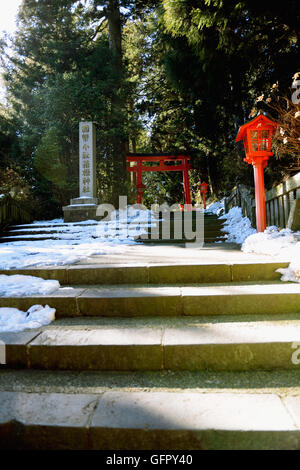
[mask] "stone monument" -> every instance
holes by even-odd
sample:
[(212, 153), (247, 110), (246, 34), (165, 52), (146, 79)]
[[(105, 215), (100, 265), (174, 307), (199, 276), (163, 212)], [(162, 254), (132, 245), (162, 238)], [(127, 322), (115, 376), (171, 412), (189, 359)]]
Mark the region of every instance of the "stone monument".
[(80, 122), (79, 127), (79, 191), (80, 197), (72, 199), (71, 198), (70, 205), (63, 207), (64, 217), (64, 222), (71, 222), (82, 221), (92, 219), (96, 219), (96, 212), (98, 202), (96, 196), (97, 193), (96, 188), (96, 130), (93, 122)]

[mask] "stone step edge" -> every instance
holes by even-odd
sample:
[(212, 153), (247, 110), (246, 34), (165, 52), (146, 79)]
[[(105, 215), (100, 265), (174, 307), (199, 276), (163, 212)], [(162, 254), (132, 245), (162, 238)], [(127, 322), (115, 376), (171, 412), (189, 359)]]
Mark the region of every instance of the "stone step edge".
[(226, 238), (218, 235), (216, 236), (206, 237), (202, 237), (199, 239), (193, 238), (195, 239), (180, 238), (182, 239), (171, 239), (173, 238), (165, 239), (159, 239), (143, 238), (139, 236), (134, 238), (134, 239), (138, 244), (143, 245), (147, 245), (151, 244), (160, 245), (164, 244), (168, 245), (179, 244), (191, 244), (191, 246), (193, 246), (192, 244), (197, 244), (197, 246), (201, 245), (202, 246), (207, 243), (213, 243), (218, 241), (221, 242), (225, 242)]
[(281, 369), (260, 371), (254, 370), (239, 372), (241, 371), (179, 371), (175, 372), (170, 370), (156, 371), (85, 371), (78, 374), (78, 371), (60, 371), (58, 377), (55, 370), (23, 369), (6, 368), (1, 370), (0, 377), (0, 392), (54, 393), (83, 394), (101, 394), (107, 391), (131, 391), (150, 392), (154, 391), (210, 393), (215, 392), (271, 394), (275, 393), (281, 396), (293, 396), (300, 393), (299, 374), (298, 369)]
[(243, 374), (239, 372), (201, 371), (192, 372), (184, 371), (175, 374), (169, 370), (149, 372), (137, 371), (133, 375), (131, 371), (126, 372), (110, 371), (100, 371), (96, 373), (87, 370), (84, 374), (79, 374), (75, 371), (61, 371), (59, 382), (53, 370), (43, 371), (41, 375), (39, 370), (9, 369), (11, 368), (1, 368), (0, 379), (0, 391), (45, 393), (49, 392), (64, 393), (102, 393), (108, 390), (127, 391), (131, 389), (138, 391), (172, 391), (176, 392), (195, 391), (200, 393), (225, 391), (229, 392), (238, 391), (245, 393), (273, 393), (276, 389), (276, 393), (284, 395), (294, 395), (296, 391), (300, 393), (300, 384), (297, 371), (282, 369), (270, 371), (249, 371)]
[(272, 314), (300, 313), (300, 290), (298, 284), (249, 284), (236, 286), (232, 285), (237, 288), (236, 292), (230, 292), (231, 285), (224, 286), (220, 285), (200, 287), (172, 287), (118, 288), (118, 286), (113, 289), (95, 288), (62, 288), (49, 295), (34, 295), (26, 297), (0, 297), (0, 307), (9, 307), (27, 311), (31, 306), (36, 304), (49, 306), (56, 309), (56, 318), (85, 316), (112, 317), (179, 316), (215, 315)]
[(300, 431), (299, 396), (282, 398), (275, 394), (208, 393), (144, 392), (121, 392), (109, 391), (102, 394), (76, 394), (0, 392), (0, 448), (29, 449), (133, 450), (152, 449), (215, 450), (300, 449)]
[[(93, 222), (86, 221), (85, 223), (79, 222), (72, 222), (64, 223), (66, 222), (56, 223), (52, 223), (49, 220), (50, 224), (37, 224), (39, 223), (33, 224), (27, 224), (11, 225), (12, 229), (13, 228), (35, 227), (33, 228), (41, 227), (64, 227), (70, 225), (79, 226), (91, 226), (98, 225), (96, 224), (100, 221), (91, 221)], [(221, 219), (220, 217), (215, 214), (211, 213), (206, 213), (201, 216), (208, 220), (218, 221), (222, 223), (225, 223), (225, 219)], [(181, 218), (182, 216), (182, 212), (172, 212), (173, 216)], [(153, 221), (161, 220), (161, 216), (157, 217), (153, 216)], [(103, 220), (103, 222), (112, 222), (112, 220)], [(195, 213), (193, 210), (193, 215), (194, 217)]]
[[(0, 338), (5, 346), (5, 364), (3, 368), (16, 368), (62, 370), (143, 371), (199, 371), (203, 370), (216, 371), (239, 371), (285, 369), (299, 370), (300, 342), (300, 320), (291, 321), (289, 325), (280, 324), (258, 325), (260, 329), (242, 325), (240, 329), (238, 323), (234, 325), (224, 323), (223, 325), (206, 324), (201, 327), (138, 327), (111, 328), (107, 327), (88, 328), (83, 325), (79, 327), (51, 327), (36, 331), (28, 331), (16, 334), (10, 333), (1, 333)], [(237, 337), (241, 330), (241, 339)]]
[(239, 263), (195, 264), (170, 264), (166, 263), (144, 264), (134, 264), (130, 265), (126, 264), (82, 265), (74, 265), (51, 267), (43, 267), (20, 269), (0, 270), (0, 274), (12, 275), (15, 274), (22, 274), (36, 276), (45, 279), (55, 279), (59, 281), (61, 285), (95, 284), (99, 283), (104, 284), (169, 284), (182, 282), (186, 284), (191, 283), (240, 282), (238, 281), (280, 280), (281, 274), (275, 270), (288, 267), (289, 262), (271, 262)]
[[(47, 234), (52, 233), (73, 233), (69, 231), (67, 226), (60, 226), (56, 227), (52, 226), (33, 226), (31, 227), (24, 227), (18, 228), (10, 227), (10, 229), (2, 232), (6, 235), (10, 233), (17, 234), (43, 233)], [(214, 221), (210, 221), (204, 220), (203, 223), (204, 228), (223, 228), (225, 223), (226, 222)], [(149, 222), (137, 222), (137, 225), (141, 227), (151, 228), (149, 226)], [(115, 227), (117, 231), (122, 224), (122, 222), (116, 222)], [(75, 226), (79, 229), (85, 227), (90, 225), (81, 225), (83, 224)], [(97, 229), (97, 224), (92, 224), (89, 226)], [(162, 224), (162, 221), (155, 220), (153, 222)], [(171, 225), (175, 220), (170, 220)], [(129, 222), (128, 225), (132, 225), (132, 222)], [(184, 227), (184, 220), (183, 225)]]
[[(194, 244), (195, 242), (204, 244), (209, 243), (220, 242), (218, 241), (224, 242), (226, 241), (226, 237), (219, 236), (219, 234), (216, 236), (206, 236), (202, 239), (198, 241), (194, 239), (188, 239), (184, 238), (180, 239), (176, 239), (170, 238), (165, 240), (163, 239), (150, 239), (146, 238), (134, 237), (134, 240), (139, 244), (159, 244), (157, 245), (166, 244), (190, 244), (188, 243)], [(20, 241), (28, 241), (33, 242), (37, 241), (58, 240), (69, 240), (69, 238), (51, 237), (52, 236), (42, 237), (36, 237), (34, 238), (30, 237), (26, 238), (26, 237), (21, 236), (19, 237), (13, 237), (9, 238), (1, 237), (0, 239), (0, 243), (10, 243)], [(91, 237), (95, 240), (97, 240), (97, 237)]]
[[(34, 239), (39, 237), (44, 238), (51, 238), (76, 239), (78, 232), (70, 232), (50, 231), (46, 231), (40, 230), (38, 231), (20, 231), (12, 232), (14, 231), (4, 232), (1, 233), (1, 239), (17, 238), (21, 238), (21, 237), (25, 239), (30, 238)], [(206, 226), (197, 232), (200, 233), (202, 232), (207, 236), (212, 235), (210, 234), (224, 235), (225, 231), (220, 228), (216, 227), (209, 227)], [(96, 239), (98, 238), (102, 239), (101, 234), (94, 233), (96, 234), (91, 234), (91, 237)], [(151, 239), (151, 230), (143, 234), (146, 238)], [(170, 235), (169, 233), (169, 237), (171, 240), (175, 238), (172, 230)], [(117, 231), (118, 233), (119, 229), (114, 230), (116, 238), (118, 236)], [(185, 238), (183, 229), (180, 239)], [(157, 236), (162, 236), (162, 229)], [(134, 236), (137, 231), (132, 230)], [(153, 237), (154, 242), (155, 240), (154, 234)], [(63, 236), (68, 235), (68, 238)], [(130, 232), (127, 233), (130, 235)], [(168, 234), (165, 235), (168, 237)]]

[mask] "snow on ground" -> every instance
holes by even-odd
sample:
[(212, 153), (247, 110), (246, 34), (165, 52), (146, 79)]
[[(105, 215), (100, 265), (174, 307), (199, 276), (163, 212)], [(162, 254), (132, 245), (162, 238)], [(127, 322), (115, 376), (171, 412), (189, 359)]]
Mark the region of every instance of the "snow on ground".
[(300, 236), (300, 232), (294, 232), (289, 229), (280, 229), (276, 226), (271, 226), (261, 233), (256, 233), (248, 237), (244, 242), (242, 246), (242, 250), (247, 253), (254, 252), (260, 254), (279, 255), (288, 255), (292, 257), (296, 254), (299, 248)]
[(248, 237), (242, 245), (242, 251), (249, 253), (265, 254), (273, 256), (279, 255), (284, 257), (291, 262), (288, 268), (281, 268), (276, 270), (282, 274), (281, 280), (284, 281), (300, 282), (300, 231), (294, 232), (289, 229), (284, 229), (280, 230), (275, 226), (270, 226), (262, 233), (256, 233)]
[[(58, 219), (53, 219), (49, 221), (50, 220), (44, 221), (35, 221), (34, 220), (33, 225), (53, 225), (60, 224), (58, 225), (64, 224), (64, 220), (61, 218), (56, 218)], [(86, 223), (98, 223), (94, 220), (88, 220), (90, 221), (86, 221)], [(22, 225), (19, 226), (22, 227)], [(78, 223), (80, 223), (79, 221)]]
[(35, 295), (42, 295), (51, 294), (61, 286), (57, 280), (45, 280), (41, 278), (33, 276), (27, 275), (0, 275), (0, 297), (17, 297)]
[(41, 326), (50, 324), (51, 322), (55, 320), (55, 309), (51, 308), (47, 305), (44, 307), (40, 305), (35, 305), (30, 307), (26, 313), (15, 308), (0, 308), (0, 332), (19, 332), (28, 329), (40, 328)]
[[(19, 332), (28, 329), (38, 328), (51, 322), (55, 319), (55, 309), (49, 307), (49, 306), (33, 305), (26, 313), (15, 308), (0, 308), (0, 332)], [(58, 280), (45, 280), (37, 277), (26, 275), (0, 275), (0, 297), (17, 297), (35, 295), (45, 295), (50, 294), (60, 287)]]
[(38, 226), (42, 226), (41, 230), (47, 234), (29, 233), (27, 238), (45, 238), (45, 240), (26, 240), (2, 243), (0, 247), (0, 269), (17, 269), (35, 266), (49, 266), (73, 264), (93, 255), (110, 254), (108, 253), (120, 254), (126, 250), (126, 246), (136, 244), (134, 237), (146, 233), (149, 226), (155, 224), (156, 215), (147, 210), (140, 210), (129, 207), (127, 213), (125, 210), (111, 213), (111, 221), (99, 221), (91, 220), (79, 223), (64, 223), (62, 218), (49, 221), (37, 221), (29, 225), (22, 225), (15, 227), (16, 232), (11, 232), (10, 236), (24, 238), (24, 235), (20, 235), (20, 231), (29, 231), (38, 232)]
[(218, 216), (220, 216), (224, 211), (224, 199), (220, 200), (222, 201), (218, 201), (211, 204), (204, 210), (204, 213), (208, 214), (210, 213), (215, 214)]
[(239, 207), (234, 207), (229, 210), (229, 212), (218, 218), (226, 220), (224, 226), (221, 230), (227, 233), (225, 236), (228, 239), (225, 241), (241, 244), (246, 240), (244, 239), (257, 232), (251, 225), (249, 218), (243, 217), (242, 213), (242, 209)]
[(128, 245), (131, 241), (117, 243), (114, 241), (97, 241), (86, 238), (81, 242), (73, 239), (64, 241), (60, 240), (28, 241), (13, 242), (0, 245), (0, 269), (6, 270), (11, 269), (18, 269), (39, 266), (55, 266), (73, 264), (89, 257), (93, 255), (97, 255), (113, 253), (121, 254), (125, 249), (122, 245)]
[(297, 249), (297, 253), (296, 258), (295, 260), (291, 262), (288, 268), (283, 268), (277, 269), (277, 273), (278, 272), (282, 274), (281, 280), (284, 281), (289, 281), (296, 282), (300, 283), (300, 245), (298, 242), (298, 246), (294, 247)]
[[(136, 243), (133, 237), (146, 233), (148, 227), (155, 223), (156, 216), (150, 211), (139, 210), (130, 207), (126, 210), (111, 213), (109, 221), (99, 221), (92, 220), (74, 223), (64, 223), (62, 218), (49, 221), (36, 221), (32, 224), (18, 225), (10, 235), (14, 238), (33, 238), (33, 240), (24, 240), (2, 243), (0, 247), (0, 269), (12, 269), (43, 265), (60, 265), (71, 264), (86, 258), (94, 254), (115, 253), (120, 253), (126, 249), (125, 245)], [(0, 332), (19, 332), (27, 329), (38, 328), (51, 322), (55, 319), (55, 309), (48, 306), (34, 305), (26, 313), (14, 308), (0, 308)], [(46, 295), (52, 293), (61, 286), (57, 280), (45, 280), (33, 276), (15, 275), (0, 275), (0, 297), (15, 297), (35, 295)], [(40, 241), (36, 238), (46, 238)]]
[(242, 244), (241, 250), (247, 253), (251, 253), (274, 256), (280, 256), (291, 262), (288, 268), (281, 268), (276, 270), (282, 274), (281, 280), (284, 281), (300, 282), (300, 231), (294, 232), (289, 229), (280, 229), (276, 226), (267, 227), (263, 233), (257, 233), (255, 229), (251, 226), (250, 220), (242, 215), (242, 211), (240, 207), (233, 207), (229, 212), (219, 218), (226, 220), (223, 231), (227, 232), (226, 237), (228, 242), (233, 242)]

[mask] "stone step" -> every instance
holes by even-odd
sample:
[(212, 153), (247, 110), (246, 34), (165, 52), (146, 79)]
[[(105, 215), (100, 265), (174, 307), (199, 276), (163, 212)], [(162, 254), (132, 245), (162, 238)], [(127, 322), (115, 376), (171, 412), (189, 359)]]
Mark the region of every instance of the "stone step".
[(209, 244), (217, 242), (225, 242), (226, 238), (221, 236), (222, 234), (212, 237), (208, 236), (203, 238), (198, 233), (198, 238), (181, 238), (179, 239), (170, 237), (166, 239), (160, 239), (148, 238), (144, 238), (143, 236), (135, 237), (135, 241), (141, 244), (147, 244), (145, 245), (154, 244), (158, 246), (161, 245), (170, 245), (179, 244), (183, 245), (187, 243), (196, 243), (204, 245), (205, 244)]
[[(0, 237), (0, 243), (7, 243), (19, 241), (33, 242), (38, 241), (64, 239), (68, 240), (71, 239), (79, 239), (82, 233), (60, 232), (52, 232), (30, 232), (24, 233), (12, 232), (8, 232)], [(184, 229), (178, 235), (174, 236), (173, 228), (171, 226), (171, 230), (167, 232), (160, 230), (157, 232), (145, 229), (141, 235), (136, 236), (136, 231), (132, 232), (128, 231), (127, 236), (130, 237), (134, 236), (134, 239), (154, 243), (166, 242), (179, 243), (184, 243), (188, 241), (193, 241), (194, 238), (193, 233), (186, 238)], [(209, 228), (204, 227), (199, 231), (197, 233), (197, 237), (203, 239), (203, 241), (208, 243), (217, 240), (225, 241), (225, 232), (219, 230), (213, 227)], [(105, 232), (101, 233), (95, 230), (95, 235), (90, 235), (94, 240), (105, 238)], [(114, 230), (110, 230), (109, 235), (110, 238), (119, 237), (119, 229)], [(178, 238), (179, 235), (182, 238)]]
[(168, 370), (178, 370), (195, 371), (199, 370), (232, 371), (284, 369), (299, 369), (300, 341), (300, 314), (269, 318), (251, 318), (201, 317), (172, 319), (151, 317), (147, 319), (104, 319), (86, 318), (63, 320), (58, 320), (48, 327), (20, 333), (1, 333), (0, 338), (6, 345), (6, 367), (18, 367), (38, 369), (65, 370), (151, 371)]
[[(67, 223), (49, 225), (41, 224), (42, 225), (35, 224), (31, 224), (16, 226), (11, 226), (9, 232), (15, 233), (19, 232), (20, 234), (32, 232), (50, 233), (53, 232), (68, 232), (71, 228), (74, 229), (74, 226), (79, 231), (86, 227), (95, 227), (95, 231), (99, 225), (106, 223), (110, 226), (119, 226), (119, 221), (109, 221), (101, 221), (97, 223)], [(138, 225), (143, 226), (147, 226), (149, 222), (162, 224), (163, 220), (167, 221), (169, 220), (171, 225), (173, 225), (175, 221), (182, 221), (183, 225), (186, 218), (187, 221), (192, 220), (194, 226), (196, 219), (194, 215), (191, 220), (189, 216), (185, 217), (181, 213), (176, 215), (171, 214), (170, 218), (153, 218), (148, 221), (137, 221)], [(210, 217), (206, 216), (197, 218), (198, 223), (202, 223), (205, 227), (217, 227), (219, 228), (224, 226), (225, 220), (218, 219), (217, 217)], [(126, 222), (128, 226), (133, 224), (135, 220), (129, 219)], [(120, 225), (124, 225), (126, 220), (121, 220)]]
[(0, 449), (63, 450), (171, 450), (295, 450), (300, 448), (300, 397), (294, 396), (281, 397), (274, 393), (263, 394), (255, 393), (245, 393), (241, 391), (218, 393), (150, 391), (107, 391), (101, 394), (63, 393), (32, 393), (4, 391), (0, 393), (0, 399), (2, 406), (0, 410)]
[(13, 230), (19, 230), (38, 229), (42, 229), (51, 228), (54, 230), (58, 229), (56, 228), (62, 229), (67, 227), (71, 225), (74, 226), (80, 227), (85, 226), (92, 226), (97, 225), (93, 222), (94, 223), (90, 223), (87, 221), (83, 223), (78, 223), (74, 222), (69, 224), (70, 223), (56, 223), (50, 224), (52, 223), (46, 224), (31, 224), (13, 225), (9, 227)]
[(112, 390), (119, 391), (145, 391), (150, 392), (154, 391), (185, 392), (232, 392), (270, 394), (276, 393), (281, 396), (300, 395), (299, 369), (286, 369), (238, 371), (173, 371), (169, 370), (155, 371), (60, 371), (17, 368), (0, 368), (0, 392), (6, 391), (15, 392), (38, 393), (100, 394)]
[(27, 237), (21, 237), (23, 236), (17, 237), (13, 237), (9, 236), (11, 237), (0, 237), (0, 243), (22, 242), (24, 241), (29, 242), (44, 241), (50, 239), (48, 240), (53, 240), (58, 238), (56, 237), (43, 236)]
[[(81, 234), (83, 230), (79, 230), (83, 227), (78, 226), (78, 230), (61, 227), (60, 229), (56, 228), (47, 229), (43, 228), (38, 229), (12, 230), (7, 231), (2, 233), (2, 238), (17, 237), (24, 236), (22, 237), (47, 236), (57, 236), (62, 235)], [(205, 233), (219, 233), (223, 227), (223, 224), (214, 224), (205, 223), (200, 225), (201, 229), (203, 227)], [(109, 231), (117, 233), (125, 227), (121, 226), (116, 226), (111, 226)], [(148, 224), (138, 224), (139, 228), (146, 229), (151, 234), (151, 227), (148, 226)], [(96, 237), (99, 230), (98, 225), (94, 225), (90, 230), (94, 229), (95, 235)], [(171, 221), (170, 226), (171, 233), (173, 233), (174, 224)], [(182, 224), (182, 232), (184, 232), (184, 226), (186, 225)], [(160, 223), (160, 231), (162, 230), (162, 226)], [(189, 225), (186, 226), (189, 228)]]
[[(91, 224), (87, 223), (86, 224), (78, 223), (55, 224), (53, 225), (40, 225), (32, 224), (17, 226), (11, 226), (9, 231), (16, 232), (20, 232), (41, 231), (45, 232), (58, 231), (67, 231), (75, 228), (79, 230), (87, 226), (92, 228), (93, 226), (96, 229), (99, 224), (106, 223), (110, 225), (114, 225), (115, 221), (101, 221), (96, 223)], [(213, 219), (205, 217), (197, 220), (203, 221), (204, 225), (209, 227), (214, 226), (222, 227), (226, 221), (215, 218)], [(178, 221), (184, 221), (184, 217), (180, 215), (180, 216), (170, 217), (170, 221), (172, 224), (175, 220)], [(160, 223), (164, 220), (169, 220), (160, 218), (161, 219), (154, 218), (151, 222)], [(139, 225), (146, 225), (149, 223), (145, 221), (139, 221)], [(132, 224), (133, 220), (127, 220), (126, 223), (128, 224)], [(126, 222), (121, 220), (120, 225)], [(118, 226), (118, 220), (115, 225)]]
[(276, 270), (280, 268), (285, 268), (290, 264), (287, 262), (268, 262), (264, 262), (223, 264), (225, 263), (211, 264), (162, 264), (158, 263), (152, 264), (130, 264), (76, 265), (53, 267), (0, 270), (0, 274), (11, 275), (18, 274), (36, 276), (45, 279), (55, 279), (59, 281), (61, 285), (82, 285), (97, 284), (102, 285), (127, 284), (160, 285), (177, 284), (188, 285), (192, 283), (223, 283), (253, 281), (279, 281), (281, 276)]
[[(187, 232), (188, 236), (190, 232), (189, 230), (185, 232), (184, 230), (183, 230), (177, 234), (174, 235), (174, 234), (173, 230), (169, 231), (164, 231), (163, 233), (161, 229), (158, 233), (154, 231), (148, 230), (146, 234), (147, 234), (148, 239), (149, 238), (159, 235), (161, 239), (164, 233), (165, 237), (166, 238), (171, 236), (174, 240), (175, 235), (177, 236), (175, 237), (180, 237), (184, 238)], [(208, 228), (208, 230), (205, 226), (205, 228), (197, 231), (197, 232), (194, 230), (192, 231), (206, 237), (224, 236), (225, 232), (215, 228)]]
[[(99, 222), (95, 223), (87, 221), (85, 223), (81, 223), (75, 222), (67, 223), (45, 224), (31, 224), (15, 225), (11, 226), (11, 230), (15, 231), (18, 230), (28, 230), (32, 229), (37, 230), (45, 230), (49, 229), (58, 230), (56, 229), (62, 230), (66, 229), (71, 226), (74, 227), (81, 228), (85, 226), (97, 226)], [(226, 221), (219, 219), (216, 215), (206, 214), (202, 218), (204, 224), (223, 225)], [(183, 216), (181, 212), (171, 213), (170, 220), (182, 220)], [(156, 222), (162, 219), (154, 216), (150, 220)], [(194, 211), (192, 214), (192, 220), (196, 220), (196, 215)], [(132, 223), (132, 219), (128, 219), (127, 221), (128, 225)], [(101, 221), (110, 223), (113, 221)], [(146, 222), (138, 222), (143, 224)]]
[[(5, 235), (9, 234), (20, 235), (32, 234), (39, 233), (37, 234), (69, 233), (81, 233), (87, 227), (89, 227), (89, 232), (95, 231), (96, 233), (100, 226), (105, 226), (105, 222), (98, 222), (97, 224), (87, 225), (68, 225), (55, 227), (53, 226), (32, 226), (21, 228), (10, 228), (10, 230), (4, 233)], [(107, 222), (107, 226), (111, 227), (112, 229), (119, 230), (124, 227), (122, 221), (120, 223), (116, 223), (109, 221), (111, 222)], [(148, 222), (139, 222), (137, 226), (143, 227), (147, 227), (149, 226)], [(132, 225), (132, 222), (128, 222), (127, 226), (128, 225)], [(159, 223), (156, 220), (155, 223)], [(209, 227), (211, 226), (209, 222)]]
[[(154, 239), (152, 235), (158, 231), (158, 234), (156, 242), (161, 243), (185, 243), (191, 239), (184, 236), (185, 228), (189, 228), (190, 224), (188, 221), (192, 221), (191, 230), (198, 230), (198, 237), (204, 237), (204, 242), (208, 243), (212, 243), (216, 241), (225, 241), (224, 234), (220, 229), (224, 226), (223, 221), (213, 216), (203, 216), (199, 218), (196, 226), (196, 212), (186, 214), (188, 215), (184, 219), (182, 213), (171, 213), (170, 220), (167, 220), (170, 231), (167, 235), (162, 233), (163, 221), (154, 218), (154, 224), (156, 228), (150, 226), (145, 221), (138, 224), (141, 230), (147, 234), (135, 238), (138, 240), (142, 239), (146, 243), (152, 243)], [(62, 239), (66, 239), (79, 237), (84, 228), (84, 224), (72, 224), (72, 233), (68, 224), (55, 224), (47, 226), (43, 225), (30, 224), (22, 226), (13, 226), (10, 231), (2, 233), (0, 239), (0, 243), (7, 243), (21, 241), (33, 242), (37, 241)], [(113, 226), (114, 222), (108, 222), (110, 232), (111, 236), (118, 236), (120, 229), (119, 225)], [(95, 231), (94, 239), (104, 235), (100, 233), (98, 224), (85, 224)], [(174, 235), (174, 223), (179, 224), (180, 230), (177, 224), (177, 233)], [(127, 221), (128, 226), (133, 224), (132, 220)], [(124, 229), (124, 222), (121, 222), (121, 228)], [(105, 225), (101, 225), (102, 229)], [(164, 238), (168, 238), (167, 242)], [(74, 226), (76, 231), (74, 233)]]
[[(198, 226), (194, 224), (192, 226), (191, 224), (179, 223), (176, 227), (176, 234), (184, 234), (188, 230), (196, 231), (199, 233), (203, 232), (208, 235), (218, 233), (216, 234), (222, 233), (223, 225), (218, 225), (214, 223), (213, 224), (199, 223)], [(153, 234), (160, 233), (160, 237), (163, 232), (169, 233), (174, 237), (174, 224), (171, 220), (171, 223), (163, 225), (161, 223), (155, 227), (150, 227), (146, 228), (148, 234)]]
[(0, 297), (0, 307), (13, 307), (25, 311), (35, 304), (48, 305), (56, 309), (56, 318), (82, 316), (122, 316), (126, 317), (139, 316), (229, 315), (250, 314), (275, 314), (300, 312), (300, 285), (289, 283), (263, 283), (259, 284), (247, 283), (241, 284), (229, 283), (225, 285), (199, 285), (187, 287), (169, 286), (170, 287), (136, 286), (109, 286), (101, 287), (97, 286), (60, 288), (50, 295), (33, 295), (29, 297)]
[[(0, 243), (22, 242), (34, 242), (39, 241), (56, 240), (61, 239), (59, 240), (64, 240), (64, 238), (62, 237), (57, 236), (50, 237), (52, 236), (48, 236), (42, 237), (44, 236), (28, 237), (23, 237), (22, 236), (18, 237), (0, 238)], [(70, 239), (75, 240), (77, 239), (74, 237), (69, 237), (71, 238), (66, 238), (66, 241)], [(91, 237), (92, 239), (97, 240), (97, 238), (98, 237)], [(100, 241), (101, 243), (101, 239), (98, 239)]]
[[(0, 237), (0, 243), (21, 242), (21, 241), (28, 242), (42, 241), (51, 240), (55, 240), (59, 239), (63, 240), (76, 239), (75, 236), (66, 237), (58, 234), (56, 235), (49, 235), (21, 236), (23, 235), (18, 236)], [(181, 243), (194, 242), (194, 239), (186, 238), (182, 238), (178, 239), (171, 236), (164, 240), (153, 238), (151, 240), (151, 232), (146, 238), (143, 236), (134, 237), (136, 241), (139, 241), (143, 243), (155, 243), (159, 244), (164, 243)], [(226, 238), (223, 237), (224, 233), (222, 232), (213, 233), (211, 234), (203, 234), (205, 235), (203, 240), (201, 239), (204, 243), (212, 243), (216, 241), (226, 241)], [(97, 240), (97, 239), (101, 241), (102, 237), (93, 236), (90, 238)], [(115, 235), (111, 235), (110, 238), (111, 238)], [(201, 233), (201, 237), (203, 236)]]

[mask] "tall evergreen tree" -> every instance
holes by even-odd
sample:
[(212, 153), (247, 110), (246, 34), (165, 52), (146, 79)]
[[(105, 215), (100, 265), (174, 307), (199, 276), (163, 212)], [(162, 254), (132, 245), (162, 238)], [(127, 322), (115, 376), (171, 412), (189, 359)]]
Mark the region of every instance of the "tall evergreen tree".
[[(239, 126), (247, 120), (256, 97), (278, 79), (285, 88), (291, 85), (291, 78), (299, 61), (299, 29), (296, 24), (300, 19), (299, 1), (289, 0), (283, 5), (268, 1), (264, 2), (246, 0), (241, 2), (214, 0), (196, 2), (192, 0), (163, 0), (159, 12), (159, 20), (162, 30), (165, 53), (165, 63), (169, 79), (173, 85), (190, 104), (195, 118), (195, 134), (201, 135), (200, 155), (204, 149), (208, 157), (208, 169), (216, 190), (220, 190), (222, 186), (232, 184), (232, 177), (241, 179), (240, 164), (242, 156), (237, 153), (233, 143)], [(249, 181), (249, 171), (245, 170), (244, 177)], [(236, 177), (232, 170), (237, 165)]]
[[(99, 199), (117, 203), (119, 194), (127, 191), (125, 155), (127, 151), (185, 151), (193, 156), (193, 165), (202, 179), (208, 179), (214, 192), (220, 194), (238, 181), (251, 183), (252, 175), (234, 143), (237, 128), (247, 120), (256, 97), (277, 80), (285, 87), (289, 87), (299, 61), (299, 8), (297, 0), (287, 0), (284, 7), (267, 1), (175, 0), (25, 0), (20, 10), (18, 30), (13, 45), (13, 52), (5, 62), (9, 106), (0, 113), (0, 138), (2, 142), (2, 168), (9, 162), (17, 161), (49, 216), (78, 192), (78, 122), (83, 119), (97, 122), (97, 175), (99, 186)], [(181, 188), (180, 175), (149, 175), (149, 187), (157, 189), (159, 180), (165, 182), (160, 196), (172, 198)], [(154, 195), (148, 193), (148, 200), (152, 202)]]

